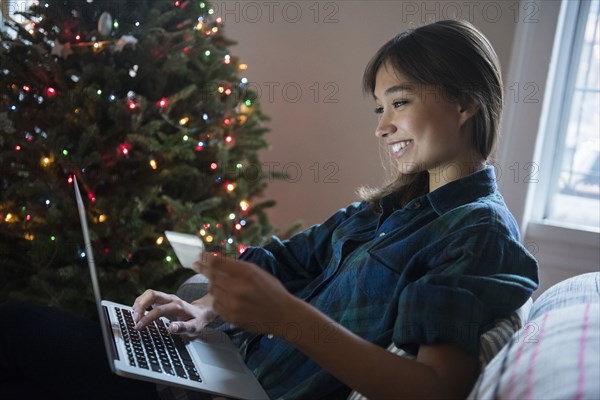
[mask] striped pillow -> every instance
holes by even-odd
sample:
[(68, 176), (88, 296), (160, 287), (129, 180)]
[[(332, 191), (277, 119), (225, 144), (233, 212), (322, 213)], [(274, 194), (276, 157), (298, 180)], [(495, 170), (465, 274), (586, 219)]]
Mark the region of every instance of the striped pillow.
[(468, 399), (587, 399), (600, 398), (600, 302), (588, 302), (546, 312), (526, 324), (524, 328), (515, 334), (510, 342), (489, 364), (482, 374)]
[(490, 329), (480, 336), (480, 343), (479, 364), (480, 370), (483, 370), (487, 365), (500, 351), (510, 340), (515, 333), (523, 327), (525, 321), (527, 321), (533, 302), (531, 298), (520, 308), (512, 313), (510, 317), (496, 321), (494, 328)]
[(593, 302), (600, 302), (600, 272), (592, 272), (571, 277), (552, 286), (539, 296), (534, 303), (528, 320), (534, 320), (546, 312), (555, 309), (567, 307), (572, 305)]

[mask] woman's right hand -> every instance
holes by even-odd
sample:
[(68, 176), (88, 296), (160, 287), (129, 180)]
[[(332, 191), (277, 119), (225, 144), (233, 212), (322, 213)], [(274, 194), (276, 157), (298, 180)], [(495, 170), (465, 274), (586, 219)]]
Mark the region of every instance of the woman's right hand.
[[(171, 321), (168, 328), (170, 333), (184, 335), (192, 337), (200, 334), (201, 330), (216, 318), (216, 314), (213, 309), (212, 304), (212, 296), (208, 294), (200, 299), (190, 303), (186, 302), (175, 295), (169, 294), (154, 290), (148, 289), (141, 295), (137, 297), (133, 305), (133, 316), (136, 323), (135, 328), (139, 330), (144, 328), (152, 321), (164, 316)], [(145, 311), (151, 307), (151, 310)]]

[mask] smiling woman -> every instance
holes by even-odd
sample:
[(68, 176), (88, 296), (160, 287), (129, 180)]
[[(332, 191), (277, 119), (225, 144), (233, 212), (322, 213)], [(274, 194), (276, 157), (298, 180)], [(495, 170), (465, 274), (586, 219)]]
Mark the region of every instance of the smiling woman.
[[(394, 161), (398, 178), (381, 189), (365, 191), (365, 201), (340, 210), (328, 220), (284, 241), (275, 240), (262, 248), (249, 248), (239, 261), (217, 258), (197, 262), (194, 269), (210, 278), (210, 293), (194, 304), (249, 332), (241, 342), (246, 361), (272, 398), (331, 398), (345, 394), (340, 382), (372, 398), (431, 397), (465, 397), (475, 378), (479, 336), (490, 327), (490, 322), (515, 310), (530, 296), (537, 283), (537, 263), (518, 241), (518, 230), (497, 189), (493, 169), (485, 164), (496, 143), (502, 103), (502, 85), (497, 57), (487, 40), (469, 22), (443, 21), (399, 34), (379, 50), (364, 73), (364, 90), (375, 98), (379, 121), (375, 131)], [(140, 328), (174, 307), (168, 303), (142, 317), (144, 311), (155, 299), (147, 293), (136, 300)], [(209, 321), (182, 312), (177, 332), (196, 331)], [(401, 358), (380, 348), (391, 341), (409, 355)], [(315, 335), (315, 329), (328, 335)]]
[[(379, 102), (387, 99), (389, 108), (396, 110), (399, 126), (384, 117), (385, 108), (379, 105), (375, 112), (381, 115), (376, 134), (392, 145), (403, 139), (416, 140), (407, 136), (408, 130), (416, 128), (423, 135), (421, 126), (407, 128), (406, 123), (420, 123), (424, 120), (444, 124), (443, 119), (451, 114), (431, 116), (430, 112), (454, 109), (460, 114), (459, 126), (454, 125), (454, 134), (438, 130), (440, 137), (431, 137), (430, 145), (435, 153), (422, 156), (435, 156), (426, 163), (424, 159), (411, 159), (398, 157), (408, 152), (394, 153), (400, 164), (392, 181), (382, 188), (376, 189), (361, 188), (362, 199), (375, 202), (391, 192), (404, 188), (406, 195), (401, 203), (418, 194), (422, 194), (444, 182), (458, 178), (482, 168), (495, 149), (498, 139), (503, 97), (503, 85), (498, 57), (488, 40), (471, 24), (453, 21), (443, 21), (426, 27), (402, 32), (382, 46), (367, 66), (363, 78), (363, 89), (366, 94), (371, 95)], [(456, 159), (439, 159), (441, 151), (449, 156), (454, 153)], [(385, 93), (381, 100), (377, 98), (377, 88)], [(416, 105), (409, 105), (411, 99)], [(391, 110), (385, 117), (390, 118)]]

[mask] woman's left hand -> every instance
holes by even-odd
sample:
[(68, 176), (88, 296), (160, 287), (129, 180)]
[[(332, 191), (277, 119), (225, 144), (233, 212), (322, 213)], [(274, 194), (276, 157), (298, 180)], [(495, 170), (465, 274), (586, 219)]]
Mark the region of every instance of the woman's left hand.
[(227, 321), (246, 330), (258, 333), (281, 336), (285, 328), (286, 318), (294, 311), (290, 309), (294, 303), (293, 297), (275, 277), (251, 263), (234, 259), (204, 254), (202, 259), (194, 263), (193, 269), (209, 278), (209, 292), (213, 298), (213, 308), (217, 314)]

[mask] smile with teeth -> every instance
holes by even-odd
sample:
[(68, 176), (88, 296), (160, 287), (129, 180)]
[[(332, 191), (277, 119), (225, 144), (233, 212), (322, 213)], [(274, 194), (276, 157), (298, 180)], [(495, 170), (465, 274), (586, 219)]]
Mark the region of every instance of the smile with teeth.
[(392, 151), (395, 153), (401, 152), (403, 150), (411, 143), (412, 143), (412, 140), (406, 140), (398, 142), (392, 144)]

